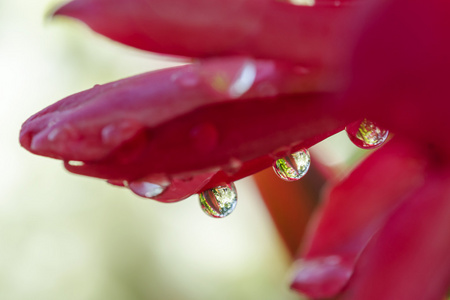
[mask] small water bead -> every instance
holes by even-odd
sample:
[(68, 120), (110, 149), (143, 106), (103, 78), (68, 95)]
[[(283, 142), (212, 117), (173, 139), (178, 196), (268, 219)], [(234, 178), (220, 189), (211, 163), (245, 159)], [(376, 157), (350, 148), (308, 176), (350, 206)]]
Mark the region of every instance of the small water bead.
[(170, 182), (160, 182), (156, 183), (150, 182), (143, 180), (139, 181), (137, 181), (129, 182), (127, 185), (131, 191), (138, 195), (142, 197), (149, 198), (153, 198), (163, 193), (170, 184)]
[(389, 131), (381, 128), (375, 123), (366, 119), (351, 124), (346, 127), (346, 131), (350, 139), (357, 147), (365, 149), (373, 149), (381, 146), (386, 140), (389, 134)]
[(214, 218), (222, 218), (227, 216), (234, 211), (237, 203), (237, 194), (235, 186), (232, 182), (203, 192), (199, 194), (199, 198), (202, 210), (208, 215)]
[(299, 179), (303, 177), (307, 172), (310, 166), (310, 155), (308, 149), (303, 149), (299, 151), (286, 156), (283, 158), (279, 159), (274, 163), (273, 167), (276, 174), (282, 179), (288, 181), (294, 181)]

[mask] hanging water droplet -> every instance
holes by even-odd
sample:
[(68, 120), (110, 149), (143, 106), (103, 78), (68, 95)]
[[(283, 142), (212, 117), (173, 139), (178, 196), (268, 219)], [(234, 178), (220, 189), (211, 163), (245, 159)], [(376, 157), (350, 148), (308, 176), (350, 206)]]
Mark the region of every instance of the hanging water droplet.
[(310, 166), (310, 155), (307, 149), (303, 149), (299, 151), (286, 156), (283, 158), (279, 159), (274, 163), (273, 167), (276, 174), (282, 179), (288, 181), (294, 181), (299, 179), (303, 177), (307, 172)]
[(351, 141), (357, 146), (364, 149), (373, 149), (378, 147), (382, 145), (386, 140), (389, 134), (389, 131), (381, 128), (373, 122), (366, 119), (361, 120), (363, 121), (354, 122), (346, 127), (346, 131)]
[(156, 183), (150, 182), (143, 180), (139, 180), (141, 181), (137, 181), (129, 182), (128, 185), (131, 191), (138, 195), (142, 197), (149, 198), (153, 198), (159, 195), (164, 192), (166, 188), (170, 185), (170, 182), (160, 182)]
[(235, 209), (237, 202), (237, 194), (235, 186), (232, 182), (229, 184), (223, 185), (203, 192), (199, 194), (199, 198), (201, 206), (204, 212), (210, 216), (216, 218), (222, 218), (228, 216)]

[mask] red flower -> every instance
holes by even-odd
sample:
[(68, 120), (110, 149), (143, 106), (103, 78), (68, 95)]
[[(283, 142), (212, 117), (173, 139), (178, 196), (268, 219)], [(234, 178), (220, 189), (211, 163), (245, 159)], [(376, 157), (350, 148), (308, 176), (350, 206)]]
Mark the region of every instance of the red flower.
[(24, 123), (20, 138), (21, 144), (33, 153), (64, 160), (66, 168), (71, 172), (105, 179), (114, 184), (127, 186), (139, 195), (163, 201), (174, 201), (243, 178), (270, 166), (278, 159), (317, 143), (356, 121), (372, 126), (367, 118), (395, 132), (393, 140), (370, 156), (341, 181), (330, 185), (323, 206), (310, 229), (297, 269), (292, 287), (314, 298), (327, 298), (340, 295), (345, 299), (441, 299), (450, 285), (450, 178), (449, 157), (450, 143), (442, 134), (448, 129), (449, 93), (446, 87), (450, 62), (450, 37), (446, 32), (450, 24), (450, 4), (442, 0), (427, 2), (411, 0), (366, 1), (317, 1), (313, 7), (297, 6), (272, 0), (231, 0), (227, 1), (175, 0), (75, 0), (58, 9), (55, 14), (78, 18), (100, 33), (122, 43), (149, 51), (201, 59), (192, 64), (144, 74), (104, 85), (67, 97), (38, 113)]

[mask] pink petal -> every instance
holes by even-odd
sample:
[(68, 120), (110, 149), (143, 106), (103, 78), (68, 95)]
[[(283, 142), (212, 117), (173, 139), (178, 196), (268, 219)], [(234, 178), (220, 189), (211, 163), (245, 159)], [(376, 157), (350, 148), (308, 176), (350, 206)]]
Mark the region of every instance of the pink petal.
[(447, 166), (438, 167), (427, 174), (424, 185), (409, 196), (391, 216), (381, 231), (370, 244), (359, 260), (354, 279), (351, 283), (344, 299), (355, 300), (363, 299), (368, 300), (388, 299), (403, 300), (417, 299), (426, 300), (442, 300), (450, 288), (450, 237), (449, 233), (450, 223), (450, 173)]
[(162, 174), (173, 179), (180, 175), (197, 176), (199, 171), (216, 173), (208, 183), (200, 180), (207, 188), (215, 184), (236, 180), (270, 166), (275, 159), (301, 147), (308, 147), (341, 130), (350, 120), (335, 118), (333, 109), (328, 109), (329, 94), (313, 92), (330, 88), (313, 74), (304, 74), (303, 70), (293, 66), (267, 61), (260, 61), (239, 57), (206, 60), (196, 64), (149, 73), (100, 86), (68, 97), (43, 110), (24, 123), (21, 133), (21, 142), (24, 147), (37, 154), (65, 160), (67, 169), (76, 173), (118, 181), (136, 181), (155, 174)]
[(97, 32), (122, 43), (152, 52), (193, 57), (202, 57), (247, 54), (260, 58), (271, 58), (299, 62), (313, 66), (325, 66), (329, 68), (341, 62), (341, 56), (347, 45), (344, 41), (348, 29), (352, 29), (354, 9), (355, 5), (337, 5), (329, 1), (313, 7), (298, 6), (271, 0), (234, 0), (222, 1), (200, 0), (174, 0), (170, 1), (160, 0), (75, 0), (56, 10), (55, 15), (63, 15), (80, 19)]
[[(277, 63), (235, 57), (235, 58), (214, 59), (206, 62), (144, 74), (100, 86), (70, 96), (52, 105), (33, 116), (22, 127), (21, 142), (24, 147), (37, 154), (69, 160), (99, 160), (110, 154), (113, 149), (134, 137), (145, 128), (152, 128), (196, 110), (207, 105), (228, 103), (261, 98), (271, 98), (286, 94), (304, 93), (327, 89), (327, 85), (317, 80), (314, 74), (303, 74), (301, 69)], [(201, 141), (209, 133), (192, 127), (193, 141)], [(205, 122), (199, 122), (198, 126), (210, 126)], [(196, 147), (204, 148), (203, 142)]]
[(422, 184), (423, 172), (425, 165), (422, 154), (407, 143), (394, 140), (367, 158), (346, 178), (331, 188), (326, 196), (324, 205), (311, 227), (302, 257), (299, 261), (292, 287), (314, 298), (324, 298), (334, 296), (340, 292), (347, 283), (353, 272), (354, 266), (359, 255), (373, 235), (385, 221), (395, 207), (404, 201), (405, 197)]

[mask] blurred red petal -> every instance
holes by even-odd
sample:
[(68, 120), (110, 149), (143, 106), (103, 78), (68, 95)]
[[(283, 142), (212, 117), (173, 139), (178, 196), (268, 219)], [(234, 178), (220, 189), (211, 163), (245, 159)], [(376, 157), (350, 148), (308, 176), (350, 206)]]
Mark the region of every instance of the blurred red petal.
[(445, 0), (422, 1), (416, 0), (382, 1), (382, 9), (373, 12), (362, 31), (353, 56), (353, 67), (349, 93), (337, 104), (348, 113), (365, 111), (368, 117), (396, 133), (409, 137), (419, 143), (428, 144), (436, 149), (436, 157), (442, 160), (448, 160), (450, 149), (450, 140), (442, 136), (450, 130), (448, 119), (450, 108), (450, 92), (448, 85), (450, 62), (450, 36), (448, 32), (450, 25), (450, 2)]
[(450, 237), (448, 229), (450, 228), (450, 174), (447, 168), (439, 167), (427, 174), (424, 185), (409, 196), (391, 216), (381, 231), (371, 242), (360, 258), (354, 278), (344, 299), (351, 300), (363, 299), (368, 300), (388, 299), (403, 300), (417, 299), (426, 300), (440, 300), (444, 298), (450, 286)]
[(292, 286), (293, 288), (314, 298), (324, 298), (334, 296), (339, 293), (346, 284), (353, 272), (354, 266), (358, 257), (370, 239), (385, 221), (392, 211), (396, 207), (411, 193), (422, 184), (425, 164), (421, 153), (409, 144), (394, 140), (372, 154), (351, 172), (348, 177), (331, 188), (326, 196), (326, 201), (311, 227), (308, 239), (297, 268)]
[(347, 45), (344, 41), (348, 29), (352, 30), (354, 5), (337, 5), (333, 2), (325, 2), (312, 7), (298, 6), (271, 0), (230, 0), (226, 1), (196, 0), (175, 0), (171, 1), (159, 0), (74, 0), (58, 9), (54, 15), (63, 15), (80, 19), (97, 32), (122, 43), (152, 52), (193, 57), (202, 57), (245, 54), (260, 58), (281, 59), (310, 65), (317, 65), (330, 67), (340, 63), (340, 58)]
[(306, 227), (315, 205), (317, 204), (319, 196), (319, 191), (325, 181), (323, 177), (316, 168), (318, 162), (313, 159), (308, 172), (300, 181), (288, 182), (279, 179), (271, 167), (253, 176), (257, 184), (262, 197), (267, 208), (277, 229), (279, 234), (283, 240), (288, 251), (293, 258), (298, 251)]

